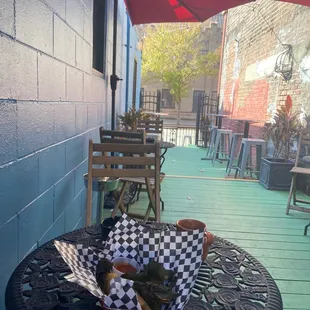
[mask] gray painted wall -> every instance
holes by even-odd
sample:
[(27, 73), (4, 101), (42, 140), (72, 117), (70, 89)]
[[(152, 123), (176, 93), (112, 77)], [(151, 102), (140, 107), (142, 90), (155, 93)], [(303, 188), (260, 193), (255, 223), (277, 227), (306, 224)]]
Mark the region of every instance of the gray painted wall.
[[(109, 77), (112, 71), (113, 1), (108, 1), (107, 26), (107, 54), (106, 79), (93, 73), (92, 66), (92, 0), (0, 0), (0, 199), (0, 309), (4, 309), (4, 293), (7, 281), (17, 264), (31, 251), (45, 242), (63, 233), (83, 226), (85, 222), (86, 194), (82, 175), (87, 171), (87, 154), (89, 137), (98, 142), (98, 128), (102, 125), (110, 127), (111, 95)], [(119, 1), (117, 71), (118, 76), (125, 78), (127, 24), (125, 7), (123, 1)], [(125, 105), (125, 83), (120, 82), (117, 93), (117, 113), (123, 112)], [(93, 209), (95, 216), (98, 198), (94, 196)]]

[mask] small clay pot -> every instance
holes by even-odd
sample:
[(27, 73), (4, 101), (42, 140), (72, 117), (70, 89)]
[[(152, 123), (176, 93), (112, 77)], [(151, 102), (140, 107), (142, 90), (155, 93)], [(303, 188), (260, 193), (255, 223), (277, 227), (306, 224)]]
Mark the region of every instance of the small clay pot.
[(206, 232), (207, 228), (206, 224), (197, 220), (191, 219), (183, 219), (178, 221), (177, 221), (176, 225), (178, 231), (184, 231), (203, 230), (204, 232), (203, 252), (202, 255), (202, 261), (205, 261), (207, 257), (208, 253), (209, 245), (211, 245), (213, 241), (213, 236), (210, 232)]

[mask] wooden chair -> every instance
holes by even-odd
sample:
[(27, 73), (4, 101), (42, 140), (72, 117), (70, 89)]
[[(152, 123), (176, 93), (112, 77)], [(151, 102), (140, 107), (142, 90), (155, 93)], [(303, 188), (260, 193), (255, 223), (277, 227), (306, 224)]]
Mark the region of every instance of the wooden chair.
[[(293, 210), (310, 213), (310, 208), (302, 207), (297, 205), (296, 203), (309, 204), (310, 204), (310, 200), (308, 201), (302, 199), (298, 199), (296, 196), (296, 183), (298, 175), (310, 175), (310, 168), (306, 168), (298, 167), (300, 157), (300, 153), (303, 146), (304, 147), (310, 148), (310, 130), (308, 129), (303, 131), (300, 136), (299, 141), (297, 155), (296, 159), (295, 166), (291, 171), (293, 175), (290, 190), (287, 206), (286, 212), (287, 216), (289, 214), (289, 210)], [(307, 234), (307, 230), (310, 225), (310, 224), (305, 227), (305, 235)], [(293, 196), (293, 204), (292, 206), (291, 202)]]
[(152, 120), (140, 120), (139, 119), (137, 128), (141, 130), (145, 130), (146, 133), (155, 134), (160, 134), (162, 140), (163, 130), (163, 120), (158, 119), (154, 119)]
[[(123, 198), (126, 188), (127, 183), (140, 178), (146, 186), (149, 199), (149, 204), (145, 215), (127, 213), (133, 217), (143, 219), (144, 221), (151, 220), (160, 221), (160, 149), (158, 143), (152, 144), (140, 144), (106, 143), (94, 143), (90, 138), (89, 145), (88, 174), (87, 205), (86, 224), (91, 225), (92, 207), (92, 181), (93, 177), (120, 177), (123, 182), (121, 191), (112, 215), (115, 215), (116, 211), (120, 208), (122, 213), (126, 212), (123, 202)], [(155, 156), (149, 157), (144, 155), (154, 152)], [(153, 210), (155, 217), (150, 217), (150, 213)], [(119, 153), (123, 154), (123, 156), (112, 156)], [(127, 156), (127, 154), (135, 155), (137, 156)]]
[[(99, 130), (100, 138), (101, 143), (125, 143), (146, 144), (146, 138), (145, 131), (137, 132), (127, 132), (117, 131), (105, 130), (102, 125)], [(122, 199), (126, 200), (127, 210), (129, 205), (133, 200), (134, 197), (137, 193), (137, 202), (139, 199), (140, 191), (147, 192), (146, 188), (144, 188), (145, 184), (145, 180), (142, 178), (127, 178), (123, 181), (129, 182), (137, 186), (135, 192), (134, 190), (132, 196), (127, 199)], [(165, 175), (164, 173), (160, 173), (160, 184), (163, 182)], [(155, 190), (154, 185), (153, 179), (151, 179), (151, 185), (153, 190)], [(160, 199), (162, 206), (162, 210), (164, 210), (164, 203), (160, 197)], [(115, 197), (116, 192), (113, 196)]]

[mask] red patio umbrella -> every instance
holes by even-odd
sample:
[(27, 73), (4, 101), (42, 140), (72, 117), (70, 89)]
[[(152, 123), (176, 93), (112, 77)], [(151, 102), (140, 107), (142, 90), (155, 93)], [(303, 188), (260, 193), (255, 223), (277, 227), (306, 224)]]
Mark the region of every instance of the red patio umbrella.
[[(172, 22), (201, 22), (225, 10), (255, 1), (256, 0), (125, 0), (126, 5), (133, 25), (140, 24)], [(282, 0), (282, 1), (309, 6), (310, 6), (310, 0)]]
[(228, 0), (224, 1), (218, 0), (124, 0), (133, 25), (139, 24), (173, 22), (201, 22), (213, 16), (226, 9), (251, 2), (256, 0)]

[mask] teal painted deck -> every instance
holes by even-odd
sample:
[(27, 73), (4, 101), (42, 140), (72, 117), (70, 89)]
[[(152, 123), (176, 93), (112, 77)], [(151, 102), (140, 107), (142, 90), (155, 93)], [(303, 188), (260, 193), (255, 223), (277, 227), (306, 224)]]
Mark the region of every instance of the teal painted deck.
[[(205, 150), (196, 148), (176, 148), (168, 151), (163, 171), (168, 175), (162, 186), (162, 198), (165, 202), (165, 209), (162, 213), (162, 222), (174, 222), (181, 218), (194, 218), (207, 223), (209, 231), (242, 247), (255, 257), (265, 266), (276, 281), (281, 291), (285, 309), (300, 310), (310, 310), (310, 236), (303, 236), (304, 226), (310, 222), (310, 214), (292, 211), (290, 216), (286, 216), (285, 212), (288, 192), (270, 191), (265, 189), (255, 181), (225, 179), (225, 164), (216, 163), (213, 168), (210, 161), (201, 161), (205, 154)], [(131, 206), (131, 210), (140, 210), (145, 212), (147, 201), (146, 195), (142, 194), (140, 201)]]

